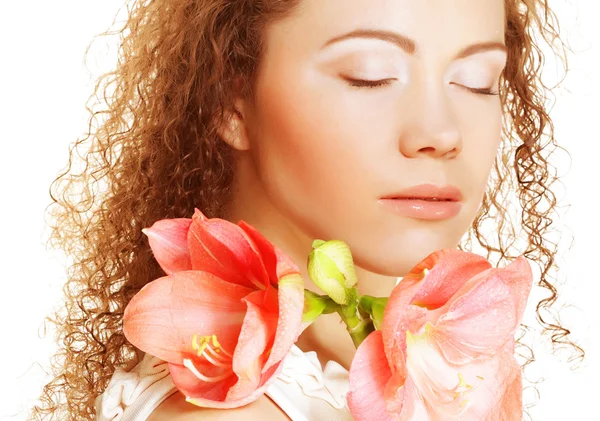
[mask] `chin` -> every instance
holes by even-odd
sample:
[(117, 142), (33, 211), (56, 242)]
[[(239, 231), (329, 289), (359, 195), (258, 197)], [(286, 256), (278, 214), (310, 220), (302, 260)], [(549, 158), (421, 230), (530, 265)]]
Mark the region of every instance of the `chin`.
[(379, 246), (367, 248), (361, 247), (351, 247), (354, 263), (360, 267), (368, 271), (386, 276), (403, 277), (407, 274), (419, 263), (432, 253), (441, 249), (450, 248), (456, 249), (460, 240), (451, 241), (447, 238), (430, 238), (419, 241), (410, 241), (405, 237), (400, 239), (396, 239), (387, 245), (382, 242), (376, 244), (384, 244)]
[(403, 277), (410, 272), (412, 268), (427, 256), (429, 254), (426, 254), (422, 257), (414, 258), (408, 255), (398, 256), (355, 256), (354, 259), (356, 265), (367, 271), (386, 276), (399, 277)]

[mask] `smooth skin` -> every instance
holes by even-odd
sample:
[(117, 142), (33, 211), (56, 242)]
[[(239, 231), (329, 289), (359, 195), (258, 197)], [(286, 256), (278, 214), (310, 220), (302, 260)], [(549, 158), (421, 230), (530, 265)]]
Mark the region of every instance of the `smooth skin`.
[[(241, 218), (254, 226), (299, 264), (308, 289), (319, 291), (306, 275), (306, 261), (313, 239), (343, 239), (353, 252), (361, 294), (388, 296), (398, 277), (404, 276), (412, 267), (436, 249), (455, 248), (476, 217), (501, 140), (502, 112), (499, 96), (484, 94), (483, 89), (497, 93), (499, 79), (506, 62), (506, 53), (501, 47), (504, 43), (504, 0), (326, 0), (305, 0), (296, 14), (271, 26), (266, 35), (266, 51), (259, 70), (255, 102), (238, 99), (227, 123), (221, 130), (221, 137), (235, 149), (236, 164), (235, 193), (224, 218), (236, 223)], [(463, 205), (460, 214), (448, 220), (430, 221), (401, 217), (378, 204), (378, 198), (423, 183), (457, 186), (463, 193)], [(266, 396), (246, 407), (227, 411), (198, 408), (186, 403), (179, 392), (161, 404), (149, 420), (227, 419), (286, 420), (287, 416)], [(333, 358), (348, 369), (355, 349), (337, 314), (322, 316), (302, 334), (297, 344), (303, 351), (315, 350), (323, 363)], [(339, 37), (360, 30), (359, 37)]]

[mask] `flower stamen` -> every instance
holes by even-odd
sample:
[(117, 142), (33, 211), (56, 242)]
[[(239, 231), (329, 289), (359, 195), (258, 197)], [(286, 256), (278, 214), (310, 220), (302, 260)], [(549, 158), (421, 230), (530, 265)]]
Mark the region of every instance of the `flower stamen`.
[[(459, 381), (457, 385), (451, 390), (455, 392), (453, 398), (455, 400), (461, 397), (475, 387), (471, 384), (467, 384), (461, 372), (457, 372)], [(465, 399), (460, 402), (459, 408), (462, 410), (465, 405), (469, 402), (469, 399)], [(479, 376), (476, 376), (477, 379), (483, 380), (483, 377)]]
[[(206, 351), (200, 356), (203, 356), (212, 364), (216, 366), (223, 367), (227, 367), (231, 365), (231, 360), (221, 359), (220, 360), (221, 355), (217, 355), (213, 357)], [(210, 348), (209, 351), (213, 351)]]
[(215, 357), (220, 359), (223, 361), (230, 361), (233, 359), (233, 355), (224, 349), (218, 341), (216, 335), (212, 334), (214, 335), (200, 337), (200, 341), (198, 343), (198, 334), (194, 334), (192, 341), (192, 348), (196, 351), (199, 357), (207, 355), (207, 351), (211, 353)]
[(199, 337), (198, 333), (192, 336), (192, 348), (196, 353), (198, 357), (204, 357), (208, 362), (214, 366), (226, 369), (221, 375), (212, 377), (200, 373), (191, 359), (183, 359), (184, 366), (190, 370), (197, 378), (206, 382), (218, 382), (228, 377), (233, 372), (231, 366), (233, 358), (232, 354), (225, 350), (218, 341), (216, 335), (212, 335)]
[(220, 381), (228, 377), (232, 374), (233, 370), (231, 369), (228, 370), (221, 375), (212, 377), (201, 374), (193, 364), (192, 360), (188, 359), (183, 359), (183, 365), (187, 368), (199, 379), (203, 381), (212, 383)]

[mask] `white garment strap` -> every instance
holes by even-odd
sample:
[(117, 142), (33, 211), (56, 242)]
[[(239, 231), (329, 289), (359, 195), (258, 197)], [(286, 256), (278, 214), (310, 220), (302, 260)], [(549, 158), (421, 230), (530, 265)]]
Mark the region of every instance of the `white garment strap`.
[(315, 351), (303, 353), (298, 347), (294, 345), (284, 360), (281, 374), (268, 388), (266, 394), (289, 416), (292, 421), (352, 421), (353, 419), (347, 407), (346, 398), (349, 388), (348, 371), (339, 364), (330, 360), (323, 371)]
[(169, 372), (167, 362), (150, 355), (146, 354), (142, 360), (129, 372), (121, 369), (117, 369), (103, 394), (97, 397), (95, 403), (97, 421), (145, 421), (156, 408), (165, 400), (177, 391)]

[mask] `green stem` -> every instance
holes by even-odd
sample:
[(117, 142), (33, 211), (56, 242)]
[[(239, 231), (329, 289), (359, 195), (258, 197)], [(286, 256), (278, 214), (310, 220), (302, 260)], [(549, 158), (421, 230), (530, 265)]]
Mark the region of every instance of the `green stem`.
[(372, 312), (372, 307), (373, 301), (375, 297), (367, 295), (363, 295), (365, 296), (361, 296), (359, 302), (358, 306), (359, 310), (362, 314), (370, 315)]
[(368, 314), (373, 323), (375, 329), (380, 329), (382, 321), (385, 308), (389, 299), (388, 297), (376, 297), (365, 295), (360, 298), (358, 306), (360, 314)]
[(363, 342), (370, 333), (374, 331), (374, 327), (371, 319), (360, 317), (357, 311), (357, 304), (355, 303), (345, 306), (339, 306), (338, 313), (346, 325), (348, 333), (349, 333), (356, 348)]
[(327, 297), (326, 302), (325, 300), (326, 305), (324, 309), (322, 314), (328, 314), (337, 312), (340, 307), (340, 306), (327, 296), (324, 297)]
[(302, 321), (310, 323), (314, 322), (320, 315), (325, 314), (333, 313), (338, 311), (339, 305), (336, 303), (329, 297), (325, 295), (320, 295), (308, 290), (304, 290), (304, 305)]

